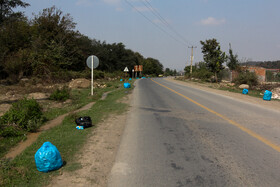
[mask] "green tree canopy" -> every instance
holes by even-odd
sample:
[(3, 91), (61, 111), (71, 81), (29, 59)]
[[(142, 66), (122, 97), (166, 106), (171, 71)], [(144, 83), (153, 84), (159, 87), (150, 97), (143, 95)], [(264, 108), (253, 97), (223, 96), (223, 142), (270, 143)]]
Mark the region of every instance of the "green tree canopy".
[(32, 21), (32, 26), (34, 31), (33, 36), (34, 39), (32, 47), (33, 54), (32, 58), (32, 62), (33, 70), (36, 75), (49, 75), (54, 72), (61, 68), (65, 69), (70, 70), (74, 67), (78, 67), (75, 63), (79, 63), (79, 61), (77, 62), (75, 57), (77, 51), (76, 40), (78, 33), (73, 30), (76, 24), (73, 21), (72, 17), (68, 14), (63, 14), (63, 12), (55, 7), (45, 9), (36, 16)]
[(177, 74), (177, 73), (176, 69), (173, 70), (169, 68), (166, 68), (164, 74), (166, 76), (176, 76)]
[(22, 13), (20, 12), (14, 12), (13, 9), (17, 7), (25, 7), (29, 6), (29, 4), (24, 2), (20, 0), (0, 0), (0, 25), (2, 25), (2, 23), (8, 19), (13, 18), (17, 18), (22, 16)]
[(238, 55), (236, 54), (234, 55), (232, 50), (230, 45), (228, 60), (227, 65), (228, 66), (230, 70), (237, 70), (239, 66)]
[(218, 73), (224, 68), (223, 65), (223, 64), (226, 60), (226, 55), (225, 53), (221, 51), (220, 45), (217, 41), (216, 39), (210, 39), (208, 40), (204, 41), (206, 42), (200, 41), (200, 42), (202, 46), (202, 50), (204, 61), (206, 62), (207, 66), (211, 72), (213, 72), (215, 75), (216, 82), (218, 81), (217, 74)]
[(155, 75), (158, 76), (159, 74), (163, 74), (163, 65), (156, 59), (152, 58), (148, 58), (144, 60), (143, 65), (143, 74), (151, 75)]

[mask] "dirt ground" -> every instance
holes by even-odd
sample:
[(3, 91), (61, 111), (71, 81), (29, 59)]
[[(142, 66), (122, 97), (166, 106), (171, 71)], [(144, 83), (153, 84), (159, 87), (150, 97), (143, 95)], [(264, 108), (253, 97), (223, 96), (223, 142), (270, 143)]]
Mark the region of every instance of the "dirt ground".
[[(53, 179), (49, 185), (49, 187), (58, 186), (66, 186), (70, 187), (89, 186), (102, 187), (107, 186), (108, 176), (113, 165), (118, 149), (121, 139), (122, 134), (126, 123), (127, 112), (121, 115), (113, 115), (108, 118), (98, 125), (96, 129), (91, 133), (87, 142), (81, 150), (83, 150), (77, 154), (76, 160), (78, 160), (82, 167), (80, 169), (73, 171), (64, 171), (58, 176), (53, 178)], [(121, 100), (120, 102), (128, 103), (129, 105), (132, 95), (132, 93)]]

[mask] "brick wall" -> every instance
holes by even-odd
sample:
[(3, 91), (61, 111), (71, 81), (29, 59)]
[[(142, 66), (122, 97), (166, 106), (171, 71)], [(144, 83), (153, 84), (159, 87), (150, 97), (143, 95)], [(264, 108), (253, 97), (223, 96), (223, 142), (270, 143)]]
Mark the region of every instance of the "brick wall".
[(260, 67), (251, 66), (247, 67), (247, 70), (251, 72), (255, 72), (260, 82), (265, 82), (266, 78), (266, 69), (261, 67)]

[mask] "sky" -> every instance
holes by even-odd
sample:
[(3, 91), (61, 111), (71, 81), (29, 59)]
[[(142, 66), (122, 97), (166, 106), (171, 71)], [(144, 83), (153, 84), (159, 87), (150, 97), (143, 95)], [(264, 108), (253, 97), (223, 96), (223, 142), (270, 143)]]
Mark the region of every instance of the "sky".
[(204, 61), (200, 42), (209, 39), (216, 38), (221, 45), (221, 50), (228, 54), (230, 42), (233, 50), (241, 61), (251, 60), (258, 61), (267, 61), (280, 60), (280, 14), (279, 10), (280, 4), (280, 0), (22, 0), (30, 4), (30, 6), (21, 10), (31, 19), (34, 14), (36, 15), (45, 8), (48, 8), (54, 5), (65, 13), (69, 13), (76, 24), (76, 30), (88, 37), (109, 43), (123, 43), (127, 48), (140, 53), (146, 58), (151, 57), (157, 59), (167, 68), (183, 70), (186, 65), (190, 65), (191, 46), (195, 46), (194, 53), (194, 62)]

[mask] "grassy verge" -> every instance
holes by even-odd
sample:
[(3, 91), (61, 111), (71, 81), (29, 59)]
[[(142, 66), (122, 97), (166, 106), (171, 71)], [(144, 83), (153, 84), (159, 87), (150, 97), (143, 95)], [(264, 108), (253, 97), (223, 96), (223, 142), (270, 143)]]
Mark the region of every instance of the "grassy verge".
[[(91, 102), (92, 102), (96, 101), (102, 97), (103, 93), (108, 92), (114, 90), (119, 87), (121, 83), (118, 81), (110, 81), (110, 83), (107, 83), (108, 87), (102, 89), (96, 88), (98, 89), (94, 89), (94, 94), (92, 97), (90, 94), (90, 89), (77, 89), (71, 90), (70, 97), (71, 101), (72, 99), (72, 104), (61, 108), (52, 108), (45, 112), (44, 111), (44, 116), (47, 120), (48, 121), (68, 112), (76, 110)], [(23, 132), (22, 135), (15, 137), (8, 137), (0, 139), (0, 158), (4, 156), (11, 148), (15, 146), (21, 141), (25, 140), (27, 138), (26, 137)]]
[[(238, 88), (233, 86), (228, 87), (224, 86), (221, 86), (216, 83), (208, 83), (195, 80), (196, 81), (192, 80), (193, 81), (181, 79), (175, 79), (178, 80), (185, 82), (193, 83), (193, 82), (199, 85), (199, 84), (203, 84), (203, 86), (206, 86), (210, 88), (222, 90), (236, 93), (242, 94), (243, 89)], [(247, 95), (259, 98), (261, 98), (264, 96), (260, 94), (265, 92), (264, 91), (258, 90), (250, 90), (249, 88), (249, 93)]]
[[(86, 115), (91, 116), (93, 124), (97, 124), (109, 115), (114, 113), (118, 114), (123, 112), (127, 109), (127, 105), (122, 103), (116, 102), (128, 93), (126, 92), (132, 90), (121, 88), (110, 93), (105, 100), (99, 100), (90, 110), (81, 112), (77, 114), (68, 116), (65, 118), (62, 124), (47, 131), (41, 134), (36, 142), (25, 150), (22, 154), (18, 156), (12, 161), (4, 160), (1, 161), (0, 178), (0, 185), (7, 186), (37, 186), (46, 185), (52, 176), (59, 174), (61, 170), (66, 170), (70, 171), (81, 167), (77, 161), (76, 163), (74, 156), (76, 152), (80, 150), (87, 139), (90, 132), (94, 130), (94, 128), (90, 128), (83, 130), (77, 130), (74, 121), (76, 117)], [(35, 153), (46, 140), (50, 142), (56, 146), (62, 155), (62, 159), (67, 163), (60, 170), (47, 173), (41, 173), (36, 168), (34, 157)]]
[[(242, 94), (243, 89), (232, 87), (233, 88), (227, 87), (221, 87), (217, 89), (233, 92), (236, 93), (238, 93)], [(258, 90), (249, 90), (249, 93), (247, 95), (255, 97), (261, 98), (264, 96), (260, 95), (260, 93), (264, 93)]]
[(90, 89), (77, 89), (71, 90), (70, 97), (71, 101), (72, 99), (72, 104), (69, 106), (68, 106), (61, 108), (57, 108), (51, 109), (44, 113), (44, 116), (49, 120), (51, 120), (61, 115), (74, 110), (78, 109), (87, 104), (91, 102), (93, 102), (101, 98), (103, 94), (103, 93), (111, 91), (119, 87), (121, 83), (118, 81), (114, 81), (107, 84), (111, 86), (101, 89), (98, 88), (94, 89), (94, 94), (92, 97), (90, 94)]

